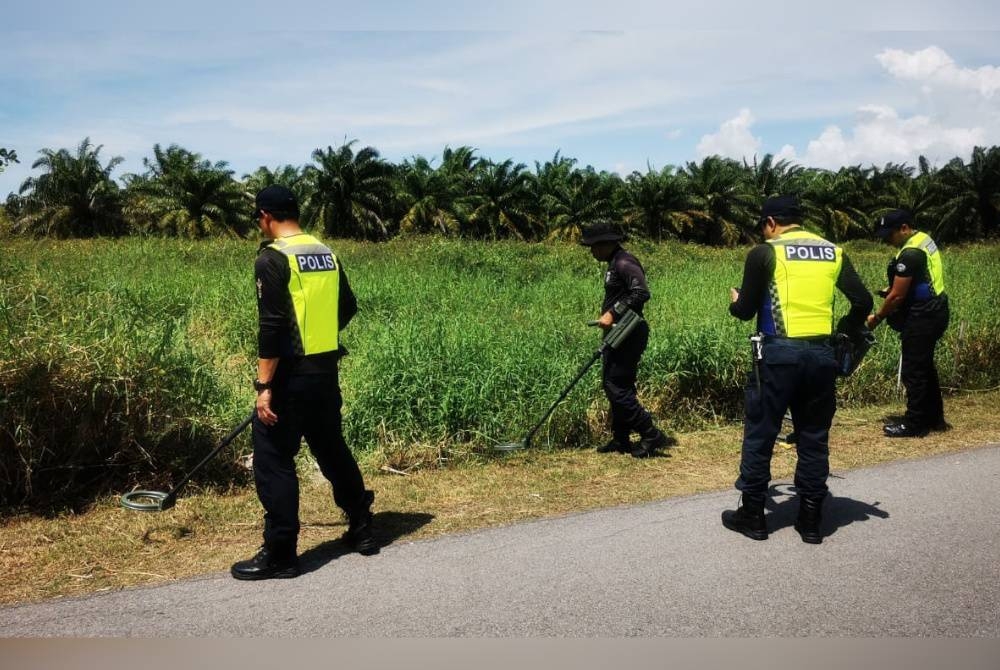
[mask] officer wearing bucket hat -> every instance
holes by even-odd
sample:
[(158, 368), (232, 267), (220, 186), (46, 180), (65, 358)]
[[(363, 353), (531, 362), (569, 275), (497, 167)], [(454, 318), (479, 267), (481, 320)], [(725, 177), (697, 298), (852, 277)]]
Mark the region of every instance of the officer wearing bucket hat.
[[(643, 320), (617, 349), (607, 348), (603, 354), (603, 388), (610, 404), (612, 424), (612, 440), (596, 449), (601, 453), (615, 452), (628, 453), (637, 458), (653, 457), (658, 449), (669, 446), (670, 440), (654, 424), (652, 417), (639, 401), (635, 384), (639, 362), (648, 344), (649, 326)], [(597, 224), (583, 229), (580, 243), (589, 248), (596, 261), (607, 263), (604, 281), (605, 293), (601, 308), (601, 315), (597, 325), (607, 331), (628, 308), (642, 316), (643, 307), (650, 297), (643, 268), (634, 256), (621, 247), (622, 235), (608, 224)], [(631, 432), (637, 432), (641, 438), (638, 445), (631, 445)]]
[(900, 250), (888, 265), (887, 273), (889, 288), (881, 293), (886, 298), (879, 310), (868, 318), (868, 325), (872, 330), (884, 320), (900, 334), (902, 352), (901, 375), (907, 398), (906, 412), (901, 421), (889, 423), (883, 430), (887, 437), (922, 437), (932, 430), (946, 430), (950, 427), (945, 420), (938, 375), (934, 361), (934, 349), (947, 328), (950, 318), (950, 309), (945, 287), (942, 254), (931, 237), (913, 227), (913, 215), (907, 210), (897, 208), (880, 219), (876, 227), (876, 236)]
[(835, 288), (846, 295), (852, 307), (836, 329), (840, 332), (853, 332), (862, 326), (874, 302), (842, 248), (800, 227), (804, 215), (796, 197), (786, 195), (765, 200), (758, 226), (766, 242), (754, 247), (747, 256), (741, 289), (731, 289), (730, 314), (744, 321), (757, 316), (758, 334), (753, 341), (754, 367), (745, 390), (745, 421), (739, 477), (734, 485), (743, 493), (738, 510), (722, 512), (722, 525), (756, 540), (768, 539), (764, 511), (765, 497), (771, 477), (770, 462), (785, 412), (790, 408), (797, 437), (795, 483), (800, 505), (795, 527), (805, 543), (822, 543), (821, 508), (828, 491), (826, 482), (829, 474), (829, 431), (836, 408), (835, 385), (838, 370), (831, 341)]
[(295, 195), (285, 187), (272, 185), (257, 193), (255, 215), (264, 238), (254, 266), (259, 319), (256, 415), (252, 424), (254, 479), (264, 512), (264, 544), (255, 557), (232, 565), (231, 573), (236, 579), (249, 580), (296, 577), (299, 573), (297, 554), (299, 488), (294, 458), (304, 437), (324, 476), (332, 483), (334, 502), (348, 515), (349, 527), (343, 538), (356, 551), (372, 554), (378, 549), (373, 535), (371, 506), (375, 494), (366, 490), (357, 462), (345, 442), (342, 430), (338, 362), (342, 352), (338, 335), (357, 312), (357, 304), (339, 259), (322, 242), (302, 231), (298, 224), (299, 208)]

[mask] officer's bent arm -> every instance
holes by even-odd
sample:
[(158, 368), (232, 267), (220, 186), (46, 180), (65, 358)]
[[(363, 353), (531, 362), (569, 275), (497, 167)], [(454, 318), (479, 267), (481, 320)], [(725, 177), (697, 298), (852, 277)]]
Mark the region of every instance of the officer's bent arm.
[(641, 310), (644, 304), (650, 299), (651, 295), (648, 289), (644, 272), (641, 267), (628, 256), (623, 256), (616, 263), (616, 271), (624, 277), (627, 285), (625, 294), (620, 300), (623, 304), (637, 312)]
[(873, 297), (861, 280), (848, 256), (844, 254), (842, 258), (842, 264), (840, 274), (837, 280), (836, 286), (849, 300), (851, 307), (847, 315), (843, 318), (842, 323), (847, 330), (858, 330), (865, 321), (873, 306)]
[(738, 299), (730, 304), (729, 309), (731, 315), (745, 321), (749, 320), (755, 316), (764, 302), (768, 285), (775, 269), (775, 258), (773, 246), (765, 243), (756, 246), (748, 253), (745, 263), (742, 283)]
[(905, 277), (896, 275), (893, 280), (893, 283), (888, 294), (885, 298), (881, 308), (875, 316), (878, 321), (882, 321), (897, 310), (905, 301), (910, 289), (914, 277)]

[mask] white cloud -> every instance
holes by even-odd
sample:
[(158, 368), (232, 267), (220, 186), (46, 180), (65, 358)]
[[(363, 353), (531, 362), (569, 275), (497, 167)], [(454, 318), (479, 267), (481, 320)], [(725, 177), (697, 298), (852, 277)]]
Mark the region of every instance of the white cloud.
[(880, 164), (888, 162), (904, 162), (914, 165), (921, 154), (935, 160), (968, 155), (974, 146), (984, 144), (986, 140), (985, 129), (978, 127), (947, 127), (923, 115), (900, 117), (896, 110), (883, 106), (866, 106), (858, 110), (856, 122), (847, 135), (836, 125), (827, 126), (819, 137), (809, 142), (802, 162), (811, 166), (833, 169), (852, 164)]
[(919, 51), (910, 52), (894, 49), (885, 49), (875, 57), (879, 63), (894, 76), (900, 79), (923, 83), (929, 92), (933, 85), (974, 91), (989, 99), (1000, 90), (1000, 68), (988, 65), (975, 69), (959, 67), (945, 51), (936, 46), (931, 46)]
[(696, 151), (699, 158), (712, 155), (717, 155), (739, 159), (752, 156), (758, 153), (762, 145), (761, 139), (752, 135), (750, 128), (755, 120), (748, 108), (743, 108), (737, 116), (722, 123), (717, 133), (704, 135), (696, 147)]

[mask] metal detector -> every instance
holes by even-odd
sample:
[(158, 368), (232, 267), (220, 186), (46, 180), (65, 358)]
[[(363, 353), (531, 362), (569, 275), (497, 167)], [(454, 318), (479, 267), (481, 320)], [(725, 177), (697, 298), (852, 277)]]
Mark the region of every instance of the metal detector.
[(216, 448), (199, 463), (175, 486), (168, 492), (141, 490), (132, 491), (123, 495), (121, 499), (122, 506), (133, 510), (151, 512), (157, 512), (169, 509), (175, 505), (178, 492), (191, 478), (194, 474), (234, 440), (251, 423), (256, 411), (255, 409), (244, 421), (220, 442)]
[[(590, 368), (603, 354), (609, 348), (613, 350), (618, 348), (638, 325), (643, 322), (643, 318), (629, 308), (608, 331), (601, 344), (579, 370), (574, 378), (564, 389), (558, 398), (527, 434), (522, 441), (498, 444), (493, 447), (494, 450), (507, 452), (530, 447), (532, 438), (562, 401)], [(598, 322), (592, 321), (587, 324), (595, 327)]]

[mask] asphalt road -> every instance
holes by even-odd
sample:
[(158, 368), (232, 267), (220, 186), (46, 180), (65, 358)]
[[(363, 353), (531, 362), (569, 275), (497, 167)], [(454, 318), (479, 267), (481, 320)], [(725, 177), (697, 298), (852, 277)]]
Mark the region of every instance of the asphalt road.
[(373, 557), (339, 553), (334, 542), (303, 557), (307, 572), (295, 580), (239, 582), (224, 574), (92, 596), (0, 609), (0, 636), (421, 636), (945, 636), (1000, 637), (1000, 446), (990, 446), (965, 452), (834, 474), (824, 522), (828, 535), (822, 545), (805, 545), (791, 526), (797, 505), (786, 484), (777, 484), (769, 510), (770, 540), (757, 543), (722, 528), (718, 514), (736, 504), (739, 494), (729, 491), (602, 510), (418, 542), (395, 541)]

